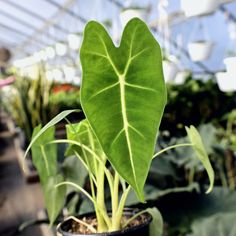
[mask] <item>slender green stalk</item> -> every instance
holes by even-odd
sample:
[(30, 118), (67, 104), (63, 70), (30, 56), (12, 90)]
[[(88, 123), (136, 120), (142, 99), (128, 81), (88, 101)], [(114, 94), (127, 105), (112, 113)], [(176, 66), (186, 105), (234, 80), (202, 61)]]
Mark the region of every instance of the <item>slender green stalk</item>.
[(96, 180), (94, 176), (89, 168), (89, 167), (84, 161), (82, 157), (75, 151), (75, 153), (76, 157), (80, 160), (88, 172), (89, 175), (93, 181), (96, 186), (97, 186), (97, 184)]
[(112, 225), (112, 229), (113, 231), (120, 230), (121, 226), (121, 221), (123, 214), (124, 207), (129, 193), (131, 189), (131, 188), (130, 184), (128, 187), (123, 193), (120, 200), (119, 206), (117, 210), (117, 214), (116, 215), (114, 224)]
[(190, 170), (188, 180), (189, 184), (192, 184), (194, 180), (195, 170), (195, 169), (193, 166)]
[(119, 203), (119, 183), (120, 177), (119, 179), (119, 175), (115, 170), (114, 184), (114, 188), (112, 192), (112, 199), (111, 197), (112, 205), (112, 225), (114, 226), (116, 220), (116, 216)]
[(98, 208), (99, 211), (103, 217), (109, 229), (110, 227), (111, 229), (111, 221), (109, 217), (107, 216), (107, 212), (103, 212), (105, 211), (101, 208), (100, 208), (95, 199), (93, 199), (93, 197), (85, 190), (80, 186), (79, 185), (69, 181), (65, 181), (60, 183), (54, 186), (57, 187), (55, 188), (65, 185), (70, 185), (76, 188), (80, 191), (86, 195), (93, 204), (96, 207), (94, 208)]
[[(98, 211), (96, 212), (98, 224), (98, 232), (106, 232), (107, 230), (107, 226), (105, 221), (103, 217), (100, 212), (100, 208), (101, 209), (107, 214), (105, 203), (104, 194), (104, 180), (105, 176), (104, 169), (101, 163), (99, 163), (98, 167), (97, 184), (97, 193), (96, 200), (97, 204), (99, 207)], [(108, 218), (108, 215), (107, 216)]]
[(71, 219), (77, 222), (82, 225), (86, 226), (92, 233), (97, 233), (97, 231), (92, 225), (88, 224), (85, 222), (73, 216), (71, 216), (67, 218), (64, 220), (68, 220)]
[(195, 145), (191, 143), (182, 143), (184, 144), (179, 144), (173, 145), (163, 149), (155, 154), (154, 153), (153, 159), (156, 157), (169, 150), (180, 147), (193, 146)]
[(122, 227), (123, 228), (127, 227), (131, 222), (139, 216), (142, 215), (142, 214), (147, 212), (147, 210), (142, 210), (144, 211), (141, 211), (137, 213), (128, 220), (126, 221)]

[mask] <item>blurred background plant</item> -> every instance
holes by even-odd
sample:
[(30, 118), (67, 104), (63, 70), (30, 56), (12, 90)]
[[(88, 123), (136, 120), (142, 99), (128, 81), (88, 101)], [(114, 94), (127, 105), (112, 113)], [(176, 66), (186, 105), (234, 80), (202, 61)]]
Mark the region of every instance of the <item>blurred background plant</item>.
[(46, 79), (44, 71), (40, 70), (37, 77), (34, 79), (27, 77), (16, 76), (16, 80), (13, 85), (9, 86), (2, 90), (2, 105), (5, 110), (12, 116), (16, 124), (23, 132), (25, 136), (25, 146), (29, 143), (34, 129), (37, 125), (41, 124), (43, 125), (49, 122), (51, 119), (53, 117), (61, 111), (64, 110), (76, 107), (76, 108), (80, 108), (79, 92), (79, 87), (77, 86), (66, 84), (58, 84)]

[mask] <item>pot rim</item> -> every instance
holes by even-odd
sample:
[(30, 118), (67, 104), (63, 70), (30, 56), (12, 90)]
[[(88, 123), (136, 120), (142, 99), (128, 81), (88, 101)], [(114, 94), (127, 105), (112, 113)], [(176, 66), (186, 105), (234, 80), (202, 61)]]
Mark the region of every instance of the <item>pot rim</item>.
[[(57, 229), (57, 233), (58, 231), (59, 235), (72, 236), (96, 236), (94, 235), (103, 236), (113, 236), (118, 235), (119, 232), (121, 234), (134, 231), (144, 227), (150, 224), (153, 218), (152, 217), (150, 213), (146, 212), (142, 214), (146, 214), (148, 218), (144, 223), (140, 224), (130, 228), (116, 231), (100, 233), (82, 234), (74, 233), (70, 233), (66, 231), (62, 230), (61, 226), (67, 222), (72, 220), (73, 219), (68, 219), (58, 224)], [(139, 212), (141, 210), (139, 209), (131, 209), (129, 208), (124, 210), (124, 214), (135, 214)], [(79, 216), (81, 218), (85, 216), (95, 215), (95, 213), (93, 212), (88, 212), (90, 213), (86, 213)]]

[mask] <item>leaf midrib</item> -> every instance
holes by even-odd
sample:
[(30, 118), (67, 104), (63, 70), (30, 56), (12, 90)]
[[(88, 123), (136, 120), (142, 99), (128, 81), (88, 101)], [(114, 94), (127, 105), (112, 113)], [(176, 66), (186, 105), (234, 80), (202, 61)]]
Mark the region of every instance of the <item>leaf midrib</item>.
[(125, 135), (127, 143), (128, 148), (129, 156), (130, 161), (134, 179), (135, 183), (138, 189), (137, 182), (137, 180), (135, 168), (134, 164), (133, 157), (132, 149), (129, 134), (129, 129), (128, 131), (129, 125), (126, 109), (125, 92), (125, 77), (126, 75), (131, 62), (131, 56), (134, 38), (137, 28), (138, 27), (136, 27), (132, 36), (129, 53), (129, 57), (126, 64), (123, 74), (120, 74), (116, 67), (111, 59), (106, 46), (102, 38), (98, 35), (101, 42), (105, 50), (106, 56), (118, 78), (119, 83), (120, 87), (120, 91), (121, 97), (120, 95), (121, 101), (121, 105), (122, 117)]

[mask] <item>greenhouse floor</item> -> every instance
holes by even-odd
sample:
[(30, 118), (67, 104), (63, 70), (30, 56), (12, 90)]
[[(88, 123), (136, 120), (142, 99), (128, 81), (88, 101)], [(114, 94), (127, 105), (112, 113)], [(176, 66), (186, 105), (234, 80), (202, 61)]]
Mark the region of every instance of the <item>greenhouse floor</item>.
[(36, 218), (39, 210), (43, 208), (43, 204), (42, 193), (40, 187), (38, 183), (30, 184), (26, 183), (19, 165), (18, 161), (16, 157), (16, 151), (14, 147), (13, 136), (11, 133), (4, 129), (4, 119), (8, 119), (8, 117), (3, 118), (1, 115), (0, 119), (1, 123), (0, 136), (0, 235), (9, 236), (17, 235), (26, 236), (43, 236), (41, 229), (37, 226), (32, 226), (28, 228), (21, 233), (16, 232), (19, 225), (28, 220)]

